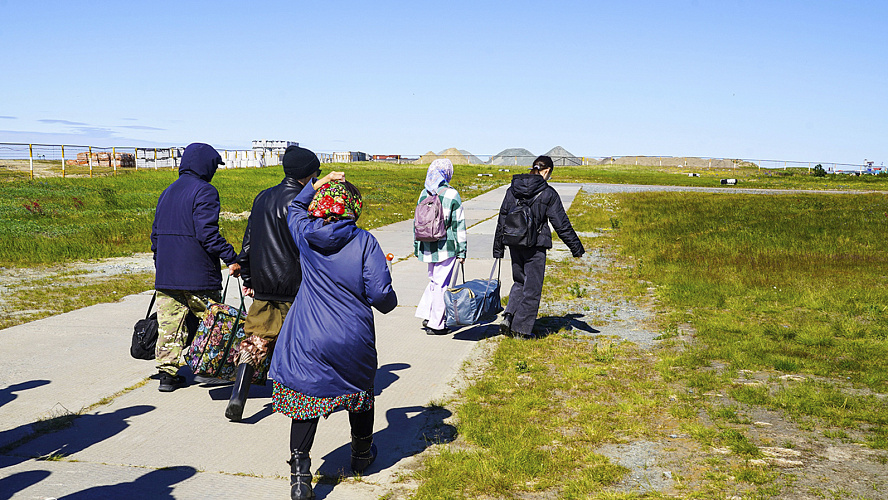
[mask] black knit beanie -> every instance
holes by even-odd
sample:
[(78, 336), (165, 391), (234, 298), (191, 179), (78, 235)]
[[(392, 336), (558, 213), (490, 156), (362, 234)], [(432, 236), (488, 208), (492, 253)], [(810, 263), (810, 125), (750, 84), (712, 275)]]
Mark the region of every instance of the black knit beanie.
[(310, 176), (320, 169), (320, 163), (316, 154), (309, 150), (295, 145), (287, 146), (282, 162), (283, 168), (286, 176), (296, 179), (302, 179)]

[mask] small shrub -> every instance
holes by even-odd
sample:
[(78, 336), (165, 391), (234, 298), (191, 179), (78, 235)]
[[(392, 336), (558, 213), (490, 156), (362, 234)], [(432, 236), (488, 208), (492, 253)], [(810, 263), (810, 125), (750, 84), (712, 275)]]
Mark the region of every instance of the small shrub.
[(581, 298), (585, 297), (587, 293), (587, 289), (585, 287), (581, 287), (579, 283), (573, 283), (568, 289), (571, 294), (576, 298)]
[(826, 176), (826, 172), (822, 165), (821, 164), (817, 164), (814, 168), (812, 173), (814, 177), (824, 177)]

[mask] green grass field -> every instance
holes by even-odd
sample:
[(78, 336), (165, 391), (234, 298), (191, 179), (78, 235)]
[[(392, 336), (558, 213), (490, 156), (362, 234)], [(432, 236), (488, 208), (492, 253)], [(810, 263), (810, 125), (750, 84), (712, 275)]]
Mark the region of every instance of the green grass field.
[[(720, 184), (721, 179), (735, 178), (739, 182), (730, 189), (795, 189), (818, 190), (888, 190), (888, 174), (855, 176), (842, 174), (831, 174), (824, 177), (815, 177), (806, 168), (772, 169), (762, 169), (748, 166), (724, 169), (693, 167), (657, 167), (626, 165), (606, 165), (604, 166), (556, 167), (555, 176), (559, 182), (591, 182), (621, 184), (663, 185), (705, 187), (724, 187)], [(698, 177), (688, 176), (692, 173), (697, 173)]]
[[(0, 196), (0, 259), (8, 266), (31, 266), (126, 255), (150, 251), (150, 233), (156, 201), (163, 189), (176, 179), (178, 173), (170, 170), (143, 171), (91, 178), (51, 178), (35, 180), (15, 180), (4, 183)], [(371, 228), (410, 218), (425, 176), (426, 166), (394, 166), (361, 163), (323, 165), (324, 170), (336, 169), (345, 171), (348, 179), (362, 190), (365, 207), (359, 226)], [(257, 169), (219, 170), (213, 180), (220, 194), (222, 212), (238, 214), (249, 211), (255, 196), (262, 190), (277, 184), (283, 177), (280, 166)], [(487, 168), (458, 167), (451, 183), (467, 198), (507, 181), (507, 174), (500, 173), (497, 177), (477, 177), (477, 173), (495, 170)], [(246, 219), (235, 220), (222, 216), (219, 230), (239, 251)]]
[[(874, 450), (888, 450), (888, 406), (884, 396), (888, 387), (888, 318), (883, 286), (888, 266), (881, 244), (888, 229), (888, 195), (767, 195), (672, 193), (591, 195), (579, 194), (569, 212), (576, 230), (598, 232), (604, 236), (584, 239), (584, 244), (613, 256), (614, 265), (605, 271), (581, 270), (571, 259), (548, 264), (544, 301), (584, 296), (568, 286), (604, 280), (607, 284), (599, 293), (634, 298), (658, 311), (654, 321), (663, 345), (648, 353), (614, 339), (562, 333), (531, 342), (504, 339), (475, 383), (452, 402), (460, 444), (443, 446), (415, 476), (421, 481), (415, 498), (591, 498), (610, 499), (667, 497), (658, 493), (622, 493), (610, 486), (630, 472), (593, 451), (603, 443), (670, 442), (668, 436), (687, 435), (693, 444), (665, 445), (668, 466), (674, 471), (674, 494), (684, 498), (772, 498), (793, 491), (844, 496), (830, 478), (805, 477), (805, 472), (753, 464), (768, 446), (794, 447), (814, 438), (837, 442), (852, 442)], [(752, 425), (752, 416), (769, 410), (785, 416), (796, 430), (779, 441)], [(737, 382), (750, 372), (763, 379), (751, 385)], [(596, 327), (607, 321), (587, 315)], [(726, 394), (726, 399), (714, 400), (706, 394)], [(798, 377), (801, 381), (783, 381), (782, 375)], [(885, 485), (872, 484), (877, 496)], [(711, 452), (715, 448), (726, 450), (727, 456)]]

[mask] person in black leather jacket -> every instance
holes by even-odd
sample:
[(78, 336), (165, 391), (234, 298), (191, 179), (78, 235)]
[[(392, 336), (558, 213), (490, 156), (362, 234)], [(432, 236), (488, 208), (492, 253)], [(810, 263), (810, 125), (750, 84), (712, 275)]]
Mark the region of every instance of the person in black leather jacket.
[(543, 155), (534, 160), (530, 173), (514, 175), (501, 206), (493, 244), (493, 258), (504, 257), (503, 226), (504, 217), (517, 205), (517, 200), (531, 200), (531, 209), (537, 230), (536, 245), (531, 247), (510, 246), (513, 283), (500, 328), (501, 334), (523, 338), (533, 338), (533, 328), (539, 308), (545, 272), (546, 253), (552, 246), (550, 222), (561, 239), (568, 247), (574, 257), (581, 257), (585, 251), (567, 216), (558, 193), (547, 182), (554, 168), (553, 160), (548, 156)]
[(237, 258), (244, 284), (244, 293), (254, 298), (247, 315), (244, 326), (247, 338), (241, 343), (235, 382), (225, 416), (233, 421), (240, 421), (250, 385), (257, 369), (271, 354), (282, 325), (301, 284), (301, 270), (298, 250), (287, 224), (288, 206), (307, 183), (320, 174), (320, 163), (314, 152), (297, 146), (288, 146), (282, 160), (285, 176), (281, 183), (258, 194), (254, 200), (244, 237), (242, 250)]

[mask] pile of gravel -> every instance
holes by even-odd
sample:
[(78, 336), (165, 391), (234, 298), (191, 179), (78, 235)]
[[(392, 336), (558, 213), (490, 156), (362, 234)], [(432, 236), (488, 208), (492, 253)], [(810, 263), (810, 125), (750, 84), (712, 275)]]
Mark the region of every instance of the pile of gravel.
[(582, 160), (579, 158), (573, 155), (561, 146), (556, 146), (544, 155), (551, 157), (555, 166), (578, 166), (582, 165)]
[(508, 148), (490, 158), (489, 164), (496, 166), (531, 166), (536, 155), (525, 149), (521, 148)]
[(474, 165), (479, 164), (483, 164), (487, 163), (483, 161), (469, 152), (465, 150), (457, 150), (466, 158), (467, 162), (466, 164)]
[(429, 164), (436, 159), (443, 158), (449, 159), (454, 164), (467, 165), (484, 164), (484, 162), (466, 150), (460, 150), (456, 148), (449, 148), (437, 153), (430, 151), (423, 155), (413, 163), (418, 165), (423, 164)]

